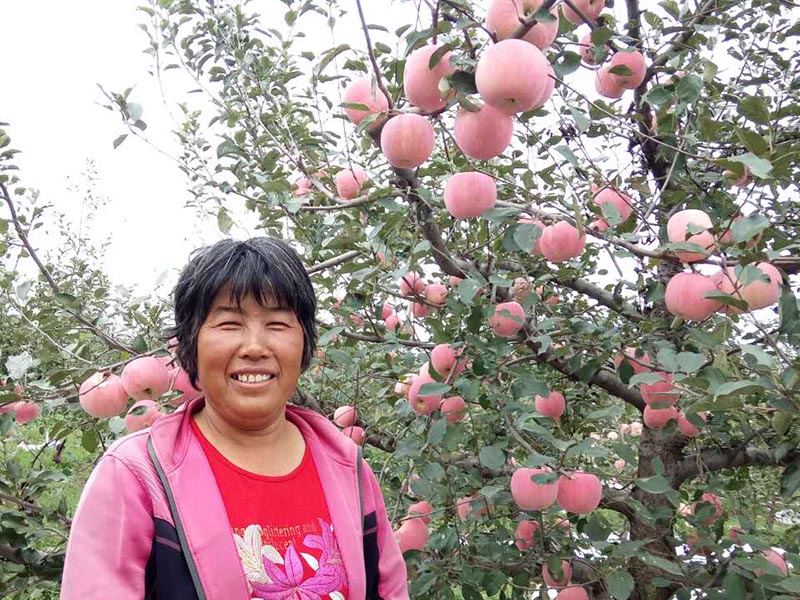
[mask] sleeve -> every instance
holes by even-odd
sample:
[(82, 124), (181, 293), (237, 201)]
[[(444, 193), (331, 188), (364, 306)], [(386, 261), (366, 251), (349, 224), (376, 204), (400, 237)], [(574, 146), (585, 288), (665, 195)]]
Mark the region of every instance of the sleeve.
[(82, 493), (71, 527), (64, 567), (60, 600), (140, 600), (145, 597), (145, 572), (153, 537), (152, 503), (145, 488), (128, 466), (115, 456), (105, 455), (90, 476)]
[[(365, 491), (365, 507), (369, 512), (374, 507), (377, 531), (378, 579), (377, 589), (378, 595), (376, 600), (409, 600), (406, 565), (398, 544), (394, 536), (391, 525), (386, 512), (385, 504), (379, 484), (373, 472), (366, 461), (362, 461), (362, 479)], [(372, 600), (368, 589), (367, 599)], [(365, 539), (365, 553), (367, 550), (367, 543)]]

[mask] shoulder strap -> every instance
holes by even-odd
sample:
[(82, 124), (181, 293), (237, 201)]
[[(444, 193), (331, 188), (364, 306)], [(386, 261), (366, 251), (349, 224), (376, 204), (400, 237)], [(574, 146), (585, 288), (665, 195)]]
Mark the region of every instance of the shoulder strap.
[(360, 515), (360, 520), (363, 536), (364, 509), (363, 502), (363, 494), (362, 471), (363, 450), (360, 444), (357, 448), (357, 476), (359, 497)]

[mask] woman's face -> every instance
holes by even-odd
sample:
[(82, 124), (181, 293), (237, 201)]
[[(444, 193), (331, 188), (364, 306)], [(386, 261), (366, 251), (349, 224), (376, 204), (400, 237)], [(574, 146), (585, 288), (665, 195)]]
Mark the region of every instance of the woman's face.
[(228, 288), (223, 288), (216, 296), (206, 319), (199, 331), (197, 347), (198, 378), (207, 402), (215, 413), (229, 424), (242, 429), (258, 429), (271, 423), (282, 411), (295, 390), (301, 371), (304, 335), (300, 324), (293, 311), (280, 309), (270, 300), (262, 307), (252, 295), (245, 296), (239, 306), (230, 298)]

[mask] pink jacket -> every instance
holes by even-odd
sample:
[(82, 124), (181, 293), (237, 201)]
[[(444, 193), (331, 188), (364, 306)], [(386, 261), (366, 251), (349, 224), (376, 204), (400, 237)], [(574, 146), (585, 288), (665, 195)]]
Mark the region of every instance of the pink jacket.
[[(60, 599), (65, 600), (130, 600), (153, 599), (249, 600), (246, 581), (219, 491), (203, 451), (192, 432), (189, 419), (205, 400), (197, 399), (182, 410), (158, 420), (151, 429), (129, 435), (110, 446), (88, 479), (75, 514), (68, 544)], [(320, 477), (336, 537), (346, 569), (350, 600), (408, 600), (405, 562), (391, 530), (378, 482), (368, 465), (361, 459), (363, 521), (359, 517), (358, 448), (321, 414), (299, 407), (287, 406), (287, 418), (300, 429), (309, 448)]]

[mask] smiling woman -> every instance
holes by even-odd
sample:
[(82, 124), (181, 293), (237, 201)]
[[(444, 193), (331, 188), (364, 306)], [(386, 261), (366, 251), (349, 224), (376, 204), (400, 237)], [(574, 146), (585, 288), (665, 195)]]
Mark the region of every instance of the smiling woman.
[(205, 395), (146, 430), (126, 437), (109, 448), (87, 484), (73, 522), (64, 571), (61, 599), (116, 598), (203, 599), (290, 598), (407, 600), (405, 564), (391, 530), (379, 485), (358, 448), (321, 414), (289, 404), (301, 373), (308, 367), (316, 345), (315, 294), (298, 254), (282, 242), (265, 237), (243, 241), (225, 240), (197, 252), (184, 269), (175, 290), (175, 326), (167, 335), (178, 339), (178, 357), (193, 384), (199, 385)]

